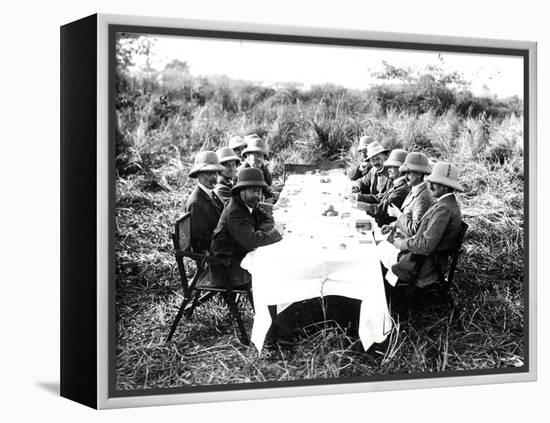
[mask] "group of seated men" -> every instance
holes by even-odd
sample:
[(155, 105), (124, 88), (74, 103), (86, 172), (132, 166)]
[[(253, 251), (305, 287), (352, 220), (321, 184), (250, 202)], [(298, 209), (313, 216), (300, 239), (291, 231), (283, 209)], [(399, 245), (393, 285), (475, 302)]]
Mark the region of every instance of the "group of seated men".
[[(259, 207), (260, 202), (273, 203), (278, 193), (271, 187), (272, 177), (266, 162), (269, 152), (266, 141), (254, 134), (244, 137), (233, 137), (228, 146), (219, 148), (216, 152), (210, 151), (200, 151), (195, 157), (194, 164), (188, 176), (197, 179), (197, 185), (187, 201), (186, 210), (191, 215), (191, 248), (196, 252), (208, 251), (217, 256), (225, 259), (228, 264), (225, 272), (232, 286), (237, 287), (250, 285), (250, 275), (240, 267), (240, 263), (246, 254), (254, 249), (280, 241), (284, 232), (283, 227), (275, 223), (272, 215)], [(204, 281), (214, 285), (221, 285), (221, 278), (213, 277)]]
[[(408, 283), (415, 274), (415, 286), (422, 288), (441, 281), (442, 274), (447, 265), (448, 252), (454, 245), (460, 232), (462, 217), (459, 205), (455, 196), (455, 191), (462, 192), (463, 188), (458, 180), (458, 168), (449, 162), (438, 162), (431, 169), (427, 155), (420, 152), (408, 152), (397, 148), (390, 152), (378, 142), (366, 137), (361, 139), (357, 150), (362, 152), (364, 159), (349, 176), (355, 182), (352, 188), (357, 207), (373, 217), (381, 228), (383, 234), (389, 234), (387, 240), (379, 246), (382, 265), (387, 269), (386, 280), (394, 286), (398, 279)], [(424, 258), (421, 265), (417, 267), (419, 256)]]
[[(454, 192), (464, 190), (458, 181), (458, 168), (449, 162), (438, 162), (431, 169), (427, 155), (420, 152), (409, 152), (399, 149), (390, 151), (370, 137), (361, 137), (357, 150), (363, 155), (363, 160), (349, 175), (354, 182), (351, 195), (357, 207), (374, 218), (388, 238), (380, 247), (382, 264), (388, 271), (386, 279), (392, 285), (399, 279), (406, 282), (410, 280), (415, 269), (416, 256), (426, 256), (416, 276), (416, 286), (423, 288), (441, 280), (441, 270), (446, 267), (447, 253), (459, 234), (462, 216)], [(250, 275), (239, 266), (246, 254), (254, 249), (280, 241), (283, 235), (283, 228), (274, 222), (272, 215), (259, 206), (261, 202), (276, 202), (278, 191), (272, 186), (273, 178), (267, 166), (268, 144), (256, 134), (243, 137), (232, 137), (228, 145), (215, 151), (202, 151), (197, 154), (189, 176), (197, 179), (197, 186), (187, 201), (186, 210), (191, 213), (191, 228), (192, 250), (199, 252), (208, 251), (216, 256), (225, 258), (228, 264), (226, 273), (232, 286), (241, 286), (250, 284)]]

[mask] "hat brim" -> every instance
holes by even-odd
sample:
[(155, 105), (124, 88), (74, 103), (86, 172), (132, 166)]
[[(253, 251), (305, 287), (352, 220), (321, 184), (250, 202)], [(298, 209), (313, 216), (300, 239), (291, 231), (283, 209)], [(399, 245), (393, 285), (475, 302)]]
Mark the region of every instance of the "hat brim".
[(395, 167), (402, 168), (400, 167), (404, 164), (403, 163), (398, 161), (392, 160), (387, 160), (382, 164), (386, 167)]
[(190, 171), (188, 175), (188, 176), (192, 178), (196, 178), (197, 177), (199, 172), (215, 171), (220, 172), (226, 169), (225, 168), (225, 167), (221, 165), (217, 164), (207, 164), (209, 165), (202, 164), (198, 164), (193, 167)]
[(369, 160), (380, 154), (384, 153), (388, 153), (390, 151), (387, 149), (383, 149), (375, 152), (371, 155), (367, 156), (367, 160)]
[(427, 167), (403, 164), (399, 167), (399, 171), (401, 172), (405, 172), (410, 171), (420, 173), (427, 175), (431, 174), (431, 169)]
[(258, 148), (253, 147), (251, 148), (247, 148), (243, 150), (241, 154), (243, 155), (254, 152), (257, 153), (261, 153), (266, 156), (268, 156), (268, 151)]
[(429, 175), (426, 179), (427, 181), (440, 184), (454, 189), (460, 192), (464, 192), (464, 189), (460, 183), (458, 182), (445, 177), (440, 177), (432, 175)]
[(367, 150), (367, 146), (361, 146), (363, 147), (359, 147), (358, 146), (357, 151), (360, 152)]
[(247, 143), (245, 142), (241, 142), (233, 145), (229, 145), (230, 148), (234, 149), (239, 148), (243, 148), (247, 146)]
[(231, 161), (235, 161), (239, 163), (241, 162), (241, 159), (239, 157), (235, 156), (229, 156), (219, 159), (220, 164), (225, 163)]
[(237, 193), (241, 190), (247, 188), (254, 187), (265, 188), (269, 186), (263, 181), (244, 181), (242, 182), (238, 182), (231, 190), (231, 194), (233, 195)]

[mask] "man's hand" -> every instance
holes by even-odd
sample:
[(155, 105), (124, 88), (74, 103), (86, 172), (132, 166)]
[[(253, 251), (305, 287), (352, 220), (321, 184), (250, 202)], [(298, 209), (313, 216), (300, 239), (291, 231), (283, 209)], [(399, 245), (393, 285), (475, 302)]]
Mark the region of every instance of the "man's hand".
[(273, 229), (278, 232), (281, 236), (281, 238), (284, 234), (284, 228), (281, 224), (277, 223), (275, 223)]
[(358, 169), (362, 172), (366, 170), (368, 166), (368, 162), (363, 162), (359, 165)]
[(381, 229), (381, 233), (385, 235), (386, 234), (390, 232), (393, 228), (393, 226), (391, 225), (383, 225)]
[(354, 204), (357, 209), (362, 210), (368, 213), (368, 212), (370, 209), (371, 205), (365, 202), (360, 201), (356, 201)]
[(387, 212), (389, 216), (397, 218), (402, 214), (401, 210), (393, 204), (390, 204), (388, 207)]
[(351, 190), (352, 193), (359, 193), (360, 190), (358, 186), (356, 185), (352, 185)]
[(396, 237), (393, 243), (396, 248), (402, 251), (404, 251), (408, 249), (407, 242), (408, 242), (408, 238)]

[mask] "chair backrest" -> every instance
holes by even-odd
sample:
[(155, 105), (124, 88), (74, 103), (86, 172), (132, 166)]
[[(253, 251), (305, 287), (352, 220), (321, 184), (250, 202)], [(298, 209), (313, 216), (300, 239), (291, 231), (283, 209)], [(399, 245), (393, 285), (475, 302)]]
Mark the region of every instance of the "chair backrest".
[(458, 236), (453, 247), (449, 252), (451, 259), (447, 281), (451, 285), (453, 281), (454, 275), (456, 268), (459, 256), (461, 252), (463, 242), (468, 226), (463, 220), (461, 224)]
[(191, 221), (190, 214), (189, 212), (180, 217), (175, 224), (173, 239), (175, 249), (179, 250), (186, 251), (190, 250), (191, 244)]
[(346, 169), (347, 165), (346, 161), (342, 160), (335, 160), (333, 161), (323, 161), (319, 163), (318, 168), (320, 170)]

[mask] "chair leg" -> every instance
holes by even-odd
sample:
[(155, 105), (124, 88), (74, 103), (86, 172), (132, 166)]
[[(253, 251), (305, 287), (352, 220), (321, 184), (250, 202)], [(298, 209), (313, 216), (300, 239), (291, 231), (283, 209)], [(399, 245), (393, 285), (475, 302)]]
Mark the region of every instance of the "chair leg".
[(242, 344), (248, 346), (249, 344), (249, 339), (245, 328), (233, 296), (232, 294), (226, 293), (224, 297), (227, 303), (230, 313), (236, 322), (240, 333), (240, 340)]
[(184, 312), (186, 319), (190, 319), (195, 309), (198, 304), (200, 296), (200, 292), (196, 292), (190, 307), (186, 310)]
[(184, 298), (176, 316), (170, 330), (169, 334), (166, 339), (166, 342), (170, 342), (177, 327), (183, 315), (185, 308), (189, 302), (191, 298), (191, 297), (187, 298)]
[(247, 297), (251, 305), (253, 311), (255, 312), (254, 303), (253, 299), (252, 292), (249, 291), (247, 294)]

